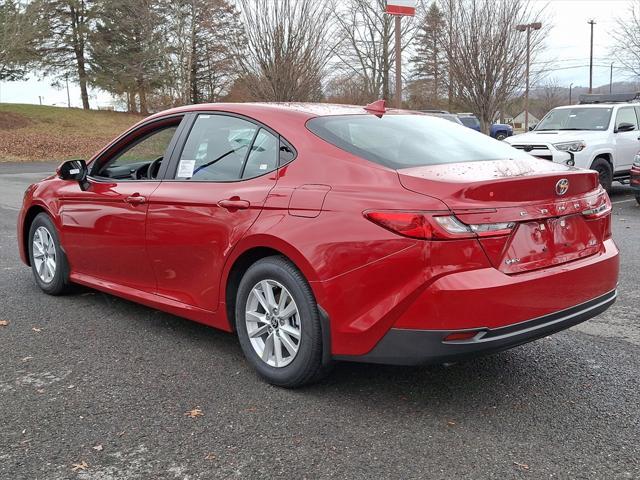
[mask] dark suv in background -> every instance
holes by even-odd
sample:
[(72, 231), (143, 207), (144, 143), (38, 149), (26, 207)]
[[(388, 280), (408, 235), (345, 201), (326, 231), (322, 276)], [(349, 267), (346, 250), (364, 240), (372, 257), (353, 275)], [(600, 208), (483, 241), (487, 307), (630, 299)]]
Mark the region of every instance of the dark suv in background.
[[(503, 140), (508, 137), (513, 135), (513, 129), (510, 125), (495, 123), (490, 126), (490, 136), (498, 140)], [(475, 130), (479, 132), (481, 131), (480, 123), (477, 117), (471, 113), (461, 113), (457, 115), (461, 122), (467, 127)]]

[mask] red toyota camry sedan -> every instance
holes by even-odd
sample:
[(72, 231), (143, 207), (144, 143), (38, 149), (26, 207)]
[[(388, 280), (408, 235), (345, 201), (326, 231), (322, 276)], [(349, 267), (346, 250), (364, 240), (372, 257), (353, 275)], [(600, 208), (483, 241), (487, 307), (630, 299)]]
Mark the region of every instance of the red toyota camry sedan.
[(247, 360), (268, 382), (290, 388), (317, 380), (335, 359), (404, 365), (451, 362), (516, 346), (573, 326), (606, 310), (616, 299), (619, 264), (618, 251), (611, 237), (611, 203), (599, 184), (597, 173), (539, 160), (498, 141), (445, 120), (408, 111), (387, 110), (379, 103), (368, 108), (304, 104), (210, 104), (177, 108), (148, 117), (113, 141), (89, 161), (63, 162), (56, 174), (27, 188), (17, 228), (22, 261), (31, 266), (36, 282), (45, 293), (59, 295), (72, 284), (81, 284), (236, 334)]

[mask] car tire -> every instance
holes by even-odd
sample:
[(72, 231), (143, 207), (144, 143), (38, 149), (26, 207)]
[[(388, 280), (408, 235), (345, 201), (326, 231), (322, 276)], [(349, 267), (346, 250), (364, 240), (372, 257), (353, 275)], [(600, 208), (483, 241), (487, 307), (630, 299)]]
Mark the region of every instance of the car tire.
[(28, 238), (28, 248), (29, 258), (35, 280), (40, 289), (50, 295), (61, 295), (70, 289), (68, 261), (60, 243), (59, 235), (51, 218), (45, 213), (40, 213), (35, 218), (30, 226)]
[(591, 169), (598, 172), (600, 184), (609, 194), (611, 191), (613, 179), (613, 172), (611, 166), (608, 161), (603, 158), (596, 158), (592, 164)]
[(235, 319), (236, 329), (243, 353), (259, 375), (271, 384), (287, 388), (295, 388), (317, 381), (326, 373), (327, 367), (322, 363), (323, 341), (319, 310), (312, 291), (307, 281), (302, 274), (291, 262), (280, 256), (270, 256), (262, 259), (253, 264), (245, 273), (239, 285), (236, 300)]
[(501, 141), (507, 138), (507, 134), (503, 132), (499, 132), (498, 134), (497, 132), (495, 139)]
[(636, 200), (639, 205), (640, 205), (640, 194), (636, 194), (635, 197)]

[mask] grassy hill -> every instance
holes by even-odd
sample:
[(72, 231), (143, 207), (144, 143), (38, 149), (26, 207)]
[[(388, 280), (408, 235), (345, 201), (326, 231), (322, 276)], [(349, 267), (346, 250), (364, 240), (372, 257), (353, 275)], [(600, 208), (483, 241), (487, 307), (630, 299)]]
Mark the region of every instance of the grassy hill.
[(9, 104), (1, 103), (0, 108), (0, 161), (25, 161), (62, 160), (72, 158), (81, 158), (88, 159), (108, 142), (142, 118), (141, 116), (117, 112), (101, 111), (88, 111), (56, 107), (20, 104)]

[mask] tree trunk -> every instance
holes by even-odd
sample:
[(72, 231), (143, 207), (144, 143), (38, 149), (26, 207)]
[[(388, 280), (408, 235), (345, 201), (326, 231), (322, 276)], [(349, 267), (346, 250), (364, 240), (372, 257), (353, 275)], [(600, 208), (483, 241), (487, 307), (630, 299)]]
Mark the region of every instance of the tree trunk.
[(81, 93), (81, 97), (84, 110), (89, 110), (90, 108), (89, 100), (88, 96), (87, 83), (88, 77), (85, 69), (84, 58), (79, 56), (78, 61), (78, 74), (79, 82)]
[(140, 103), (140, 113), (146, 115), (149, 113), (148, 111), (146, 93), (146, 88), (145, 88), (143, 83), (141, 81), (139, 84), (138, 92)]
[(85, 67), (84, 48), (84, 34), (82, 30), (84, 27), (84, 21), (83, 12), (76, 10), (72, 5), (70, 11), (72, 24), (73, 48), (76, 60), (78, 79), (81, 91), (81, 97), (84, 110), (90, 110), (87, 87), (88, 78)]
[(197, 78), (198, 72), (197, 43), (197, 17), (195, 9), (193, 5), (192, 12), (191, 44), (190, 63), (190, 81), (191, 103), (195, 104), (199, 103), (199, 95)]

